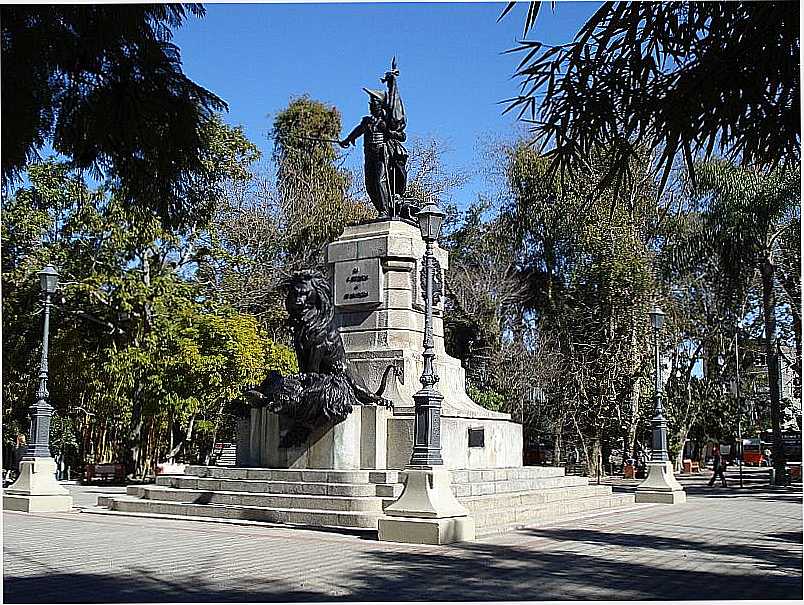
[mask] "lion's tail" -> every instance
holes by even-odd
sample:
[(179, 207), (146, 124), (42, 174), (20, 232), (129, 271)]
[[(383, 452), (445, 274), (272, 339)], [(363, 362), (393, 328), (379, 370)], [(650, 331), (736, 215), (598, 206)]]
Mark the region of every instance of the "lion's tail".
[(386, 388), (388, 379), (392, 371), (396, 380), (402, 373), (400, 369), (394, 364), (389, 364), (384, 371), (379, 387), (375, 394), (376, 398), (381, 398)]

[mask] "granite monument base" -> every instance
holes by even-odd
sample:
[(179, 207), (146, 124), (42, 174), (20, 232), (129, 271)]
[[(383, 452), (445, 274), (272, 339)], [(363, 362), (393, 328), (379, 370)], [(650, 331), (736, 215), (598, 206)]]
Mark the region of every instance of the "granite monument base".
[(378, 540), (425, 544), (444, 544), (459, 541), (470, 541), (475, 539), (474, 520), (469, 516), (465, 507), (458, 502), (451, 489), (450, 472), (442, 467), (408, 466), (400, 475), (404, 483), (404, 489), (398, 500), (385, 508), (383, 517), (378, 520)]
[(664, 462), (648, 462), (648, 474), (645, 480), (636, 488), (635, 497), (635, 503), (651, 503), (678, 504), (686, 502), (686, 493), (676, 479), (674, 475), (672, 461)]
[(343, 421), (337, 424), (318, 428), (312, 432), (305, 443), (297, 447), (279, 448), (279, 440), (288, 427), (284, 418), (265, 409), (252, 409), (250, 418), (238, 424), (237, 466), (297, 469), (328, 469), (339, 470), (386, 469), (387, 435), (387, 420), (391, 413), (387, 408), (374, 406), (356, 406), (352, 413)]
[(20, 464), (20, 475), (16, 481), (3, 492), (3, 510), (26, 512), (67, 512), (71, 510), (73, 501), (67, 490), (58, 483), (55, 477), (56, 469), (56, 462), (51, 458), (23, 458)]

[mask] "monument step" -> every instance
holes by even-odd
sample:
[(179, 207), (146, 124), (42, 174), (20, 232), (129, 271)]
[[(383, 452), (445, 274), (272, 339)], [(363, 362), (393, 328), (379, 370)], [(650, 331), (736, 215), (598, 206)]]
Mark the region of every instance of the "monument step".
[[(286, 469), (231, 467), (188, 465), (185, 470), (185, 476), (194, 476), (200, 478), (238, 480), (252, 480), (294, 482), (343, 483), (398, 483), (400, 470), (341, 470), (319, 469)], [(527, 467), (509, 467), (482, 470), (472, 469), (451, 469), (452, 483), (470, 483), (524, 480), (565, 476), (564, 467), (525, 466)]]
[(632, 494), (608, 494), (557, 501), (537, 506), (528, 506), (505, 508), (471, 513), (475, 521), (477, 536), (485, 536), (503, 533), (527, 526), (536, 526), (568, 520), (580, 514), (587, 514), (600, 511), (607, 511), (614, 508), (633, 505), (635, 500)]
[(493, 469), (478, 470), (476, 469), (455, 469), (451, 470), (452, 480), (452, 484), (461, 483), (471, 483), (525, 480), (565, 476), (564, 467), (522, 466), (524, 467), (508, 467)]
[(181, 489), (159, 486), (149, 486), (144, 489), (143, 498), (150, 500), (203, 504), (231, 505), (264, 508), (311, 510), (322, 510), (343, 512), (356, 511), (372, 511), (381, 512), (384, 504), (390, 504), (393, 499), (384, 500), (375, 496), (365, 497), (327, 496), (296, 494), (275, 494), (238, 491), (212, 491), (188, 489)]
[(251, 480), (297, 482), (356, 483), (369, 483), (369, 470), (342, 470), (320, 469), (281, 469), (259, 468), (229, 467), (188, 465), (185, 470), (185, 476), (195, 476), (201, 478), (238, 480)]
[(588, 485), (588, 479), (583, 477), (561, 476), (554, 477), (537, 477), (526, 479), (515, 479), (480, 482), (457, 483), (453, 482), (451, 486), (453, 493), (459, 498), (463, 497), (510, 493), (566, 487), (571, 487)]
[(110, 510), (125, 513), (144, 513), (158, 515), (189, 517), (207, 517), (230, 520), (241, 520), (320, 527), (376, 529), (378, 518), (383, 514), (378, 511), (354, 511), (346, 512), (329, 510), (268, 508), (242, 505), (207, 504), (145, 499), (126, 497), (114, 497), (109, 500)]
[[(144, 490), (146, 486), (142, 485), (127, 485), (126, 488), (126, 495), (131, 496), (142, 498), (144, 494)], [(98, 496), (98, 504), (100, 505), (102, 497)]]
[[(170, 476), (168, 477), (157, 477), (156, 485), (181, 489), (195, 489), (208, 491), (250, 492), (255, 493), (308, 495), (362, 497), (377, 496), (392, 497), (395, 493), (393, 485), (379, 485), (367, 483), (334, 483), (248, 480), (230, 479), (214, 479), (194, 477)], [(391, 489), (380, 490), (380, 487), (390, 487)]]
[[(164, 485), (127, 487), (128, 497), (99, 497), (98, 504), (120, 513), (141, 513), (162, 516), (194, 517), (224, 520), (295, 524), (318, 527), (375, 529), (383, 508), (395, 500), (402, 488), (401, 484), (372, 485), (376, 489), (393, 489), (394, 497), (366, 496), (362, 497), (292, 494), (276, 494), (247, 491), (176, 488)], [(612, 494), (609, 486), (590, 485), (588, 483), (530, 490), (478, 495), (458, 498), (475, 520), (478, 535), (501, 533), (526, 525), (536, 525), (554, 522), (576, 515), (634, 504), (633, 495)], [(572, 482), (583, 478), (567, 478)], [(183, 477), (171, 477), (180, 481)]]
[[(378, 483), (383, 479), (389, 480), (398, 479), (397, 475), (390, 472), (376, 473), (372, 472), (371, 483), (328, 483), (297, 481), (264, 481), (252, 479), (216, 479), (199, 477), (174, 475), (157, 477), (156, 485), (185, 489), (237, 491), (282, 494), (346, 496), (372, 496), (393, 497), (401, 494), (401, 483)], [(457, 497), (461, 497), (583, 485), (588, 483), (587, 478), (571, 476), (556, 476), (476, 482), (452, 483), (452, 490)]]
[(611, 495), (611, 490), (609, 486), (586, 485), (573, 486), (534, 490), (459, 498), (459, 500), (466, 508), (472, 512), (496, 511), (502, 508), (520, 508), (590, 497)]

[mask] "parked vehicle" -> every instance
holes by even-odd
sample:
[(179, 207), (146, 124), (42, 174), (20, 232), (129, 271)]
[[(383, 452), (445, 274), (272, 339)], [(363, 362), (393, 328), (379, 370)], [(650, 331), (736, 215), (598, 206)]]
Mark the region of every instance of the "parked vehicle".
[(743, 464), (751, 466), (765, 466), (768, 462), (763, 453), (764, 448), (763, 444), (759, 438), (750, 438), (746, 439), (743, 439), (742, 450), (742, 456)]

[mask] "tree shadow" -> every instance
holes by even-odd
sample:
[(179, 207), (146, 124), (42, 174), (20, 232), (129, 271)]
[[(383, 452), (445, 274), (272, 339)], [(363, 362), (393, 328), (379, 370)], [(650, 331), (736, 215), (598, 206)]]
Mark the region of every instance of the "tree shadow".
[(180, 579), (159, 577), (139, 569), (139, 574), (125, 577), (89, 573), (50, 573), (40, 576), (4, 577), (4, 603), (111, 603), (156, 602), (246, 602), (251, 601), (274, 602), (318, 602), (332, 599), (329, 595), (311, 591), (295, 589), (280, 581), (273, 581), (262, 578), (251, 578), (236, 587), (226, 588), (211, 584), (200, 574)]
[(801, 544), (804, 543), (804, 535), (800, 532), (780, 532), (778, 533), (769, 534), (767, 538), (780, 541), (783, 541)]
[[(711, 552), (714, 560), (722, 560), (721, 553), (735, 554), (735, 547), (679, 539), (602, 533), (591, 530), (527, 530), (533, 536), (600, 544), (600, 550), (581, 552), (566, 549), (537, 550), (507, 545), (466, 543), (442, 547), (416, 547), (379, 544), (360, 555), (353, 566), (329, 585), (323, 582), (320, 572), (312, 566), (301, 584), (275, 578), (282, 570), (272, 570), (269, 556), (265, 563), (265, 573), (257, 577), (230, 576), (214, 583), (204, 570), (182, 577), (136, 568), (115, 575), (54, 573), (46, 569), (34, 577), (5, 577), (5, 601), (9, 603), (185, 602), (255, 602), (388, 601), (611, 600), (701, 600), (715, 597), (719, 600), (768, 599), (799, 599), (802, 592), (801, 553), (772, 553), (751, 549), (750, 554), (757, 562), (752, 573), (685, 569), (680, 551), (678, 567), (670, 565), (660, 551), (690, 548)], [(606, 556), (611, 547), (652, 549), (641, 558), (623, 563)], [(763, 561), (784, 570), (784, 574), (768, 574)], [(197, 562), (199, 569), (214, 564), (213, 560)]]
[[(751, 558), (760, 563), (767, 563), (778, 569), (801, 573), (802, 561), (801, 553), (753, 544), (727, 544), (665, 536), (624, 533), (612, 533), (586, 529), (564, 528), (528, 528), (521, 531), (530, 535), (563, 542), (576, 542), (590, 544), (600, 544), (610, 547), (632, 549), (683, 551), (698, 551), (714, 557), (738, 555)], [(702, 525), (699, 529), (702, 535), (708, 530)]]
[[(646, 552), (645, 561), (623, 563), (607, 559), (604, 548), (601, 556), (573, 552), (537, 551), (508, 546), (469, 543), (420, 553), (377, 552), (371, 553), (371, 569), (363, 568), (352, 573), (347, 584), (353, 587), (347, 600), (400, 601), (579, 600), (699, 600), (712, 598), (723, 599), (799, 599), (802, 591), (800, 559), (792, 555), (788, 563), (798, 562), (799, 573), (768, 576), (668, 568), (650, 565), (651, 555)], [(652, 536), (642, 540), (652, 542)]]

